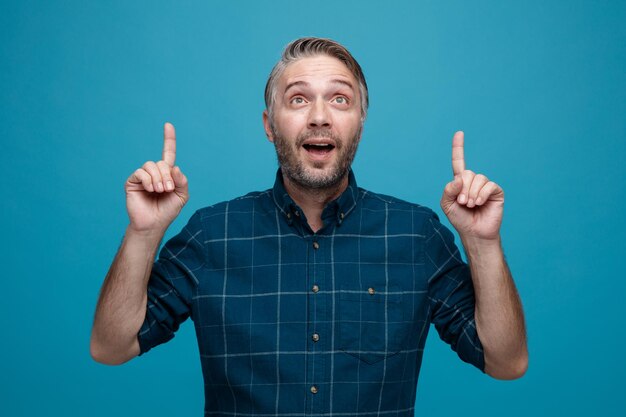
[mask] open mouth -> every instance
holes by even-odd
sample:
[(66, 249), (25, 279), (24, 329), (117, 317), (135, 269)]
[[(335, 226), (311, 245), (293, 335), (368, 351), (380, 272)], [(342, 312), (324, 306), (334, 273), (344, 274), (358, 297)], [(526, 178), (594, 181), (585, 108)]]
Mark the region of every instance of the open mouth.
[(304, 144), (303, 146), (306, 151), (314, 155), (325, 155), (331, 152), (335, 147), (334, 145), (326, 143), (322, 143), (318, 144)]

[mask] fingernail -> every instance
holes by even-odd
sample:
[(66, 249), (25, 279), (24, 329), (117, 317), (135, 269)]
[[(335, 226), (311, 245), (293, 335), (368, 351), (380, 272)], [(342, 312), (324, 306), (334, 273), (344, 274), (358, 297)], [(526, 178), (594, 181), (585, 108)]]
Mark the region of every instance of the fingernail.
[(482, 203), (482, 200), (479, 196), (476, 200), (476, 204), (479, 205)]
[(466, 202), (466, 196), (463, 194), (462, 193), (459, 197), (459, 201), (462, 205), (463, 204)]
[(172, 181), (167, 181), (166, 186), (167, 186), (167, 190), (171, 190), (170, 191), (174, 189), (174, 185), (173, 185)]
[(163, 185), (160, 181), (158, 184), (157, 182), (157, 190), (160, 192), (164, 191), (163, 190)]
[(468, 203), (467, 205), (471, 207), (473, 206), (474, 202), (471, 198), (470, 200), (469, 198)]
[(147, 191), (152, 192), (154, 192), (154, 188), (152, 184), (150, 182), (147, 187)]

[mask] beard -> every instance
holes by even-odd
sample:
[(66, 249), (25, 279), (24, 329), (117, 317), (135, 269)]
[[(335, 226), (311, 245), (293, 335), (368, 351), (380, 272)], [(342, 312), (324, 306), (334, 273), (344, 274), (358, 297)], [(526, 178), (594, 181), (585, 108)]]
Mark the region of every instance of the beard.
[[(360, 125), (355, 135), (347, 140), (342, 139), (327, 129), (309, 131), (298, 136), (294, 144), (284, 137), (273, 127), (274, 143), (281, 172), (296, 184), (305, 189), (323, 190), (336, 187), (348, 173), (356, 153), (363, 125)], [(336, 159), (332, 166), (322, 171), (324, 162), (314, 162), (311, 167), (305, 166), (304, 161), (298, 158), (298, 153), (305, 141), (313, 137), (332, 139), (335, 143)]]

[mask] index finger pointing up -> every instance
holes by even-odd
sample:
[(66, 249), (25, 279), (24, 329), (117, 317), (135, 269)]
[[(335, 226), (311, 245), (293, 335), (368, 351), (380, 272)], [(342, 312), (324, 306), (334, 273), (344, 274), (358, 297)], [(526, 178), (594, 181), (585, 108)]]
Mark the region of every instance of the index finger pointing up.
[(452, 167), (454, 176), (461, 174), (465, 170), (464, 149), (464, 133), (461, 131), (457, 131), (453, 137), (452, 148)]
[(162, 156), (162, 160), (172, 167), (175, 163), (176, 151), (176, 138), (174, 126), (170, 122), (164, 124), (164, 140)]

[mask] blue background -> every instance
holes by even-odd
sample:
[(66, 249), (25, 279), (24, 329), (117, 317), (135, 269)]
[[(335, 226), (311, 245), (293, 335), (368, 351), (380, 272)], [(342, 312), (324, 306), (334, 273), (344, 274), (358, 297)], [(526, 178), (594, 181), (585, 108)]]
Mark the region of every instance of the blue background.
[(345, 44), (362, 64), (370, 87), (371, 107), (354, 169), (360, 186), (439, 209), (438, 203), (444, 184), (451, 179), (450, 148), (453, 131), (465, 130), (467, 168), (485, 173), (504, 187), (507, 198), (502, 234), (506, 253), (526, 310), (531, 365), (524, 379), (510, 382), (495, 381), (460, 361), (431, 328), (418, 389), (418, 415), (458, 416), (623, 415), (625, 409), (624, 260), (626, 120), (626, 1), (537, 1), (516, 2), (484, 1), (289, 2), (59, 2), (3, 1), (0, 16), (0, 181), (2, 185), (0, 312), (0, 416), (201, 415), (203, 406), (202, 380), (193, 326), (186, 322), (173, 341), (121, 367), (100, 366), (89, 358), (89, 333), (98, 292), (127, 224), (123, 184), (128, 175), (147, 160), (160, 158), (163, 122), (172, 121), (178, 129), (178, 163), (190, 179), (191, 199), (167, 235), (177, 232), (196, 208), (271, 186), (276, 168), (274, 149), (264, 136), (261, 120), (265, 80), (286, 42), (305, 35), (331, 37)]

